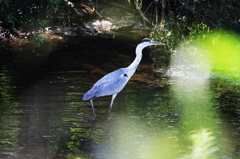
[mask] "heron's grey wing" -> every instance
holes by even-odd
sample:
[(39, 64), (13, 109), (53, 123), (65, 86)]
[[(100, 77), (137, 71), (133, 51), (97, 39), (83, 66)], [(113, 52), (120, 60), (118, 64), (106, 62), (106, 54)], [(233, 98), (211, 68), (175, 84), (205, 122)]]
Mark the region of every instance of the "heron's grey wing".
[(115, 94), (121, 91), (124, 87), (128, 81), (130, 77), (127, 74), (127, 69), (125, 68), (121, 68), (108, 74), (103, 77), (93, 85), (93, 86), (89, 91), (84, 94), (83, 100), (87, 100), (91, 99), (95, 97), (105, 96)]

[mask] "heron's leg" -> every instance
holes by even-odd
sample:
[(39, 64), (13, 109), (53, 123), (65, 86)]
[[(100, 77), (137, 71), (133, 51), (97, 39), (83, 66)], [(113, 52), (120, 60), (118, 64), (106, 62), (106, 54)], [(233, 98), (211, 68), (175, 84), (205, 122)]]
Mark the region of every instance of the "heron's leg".
[(109, 109), (110, 117), (111, 119), (112, 117), (112, 113), (111, 115), (112, 109), (112, 105), (114, 100), (117, 95), (117, 93), (115, 94), (113, 94), (112, 97)]
[(95, 119), (96, 117), (96, 113), (95, 115), (94, 107), (92, 99), (90, 99), (90, 102), (91, 104), (94, 117)]

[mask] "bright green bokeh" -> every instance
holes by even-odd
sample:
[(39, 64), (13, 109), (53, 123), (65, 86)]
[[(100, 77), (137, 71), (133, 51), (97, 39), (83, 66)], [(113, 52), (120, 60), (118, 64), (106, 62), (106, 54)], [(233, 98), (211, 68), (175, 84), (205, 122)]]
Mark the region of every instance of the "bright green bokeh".
[(206, 52), (202, 52), (208, 54), (209, 59), (211, 63), (211, 71), (212, 73), (216, 73), (219, 75), (223, 75), (229, 78), (236, 78), (236, 76), (239, 80), (239, 76), (238, 76), (240, 68), (240, 37), (236, 34), (220, 31), (215, 31), (211, 33), (207, 33), (203, 35), (202, 35), (200, 39), (196, 40), (198, 44), (202, 45), (204, 50), (206, 50)]
[[(177, 143), (178, 147), (171, 156), (175, 153), (175, 156), (180, 156), (175, 152), (179, 151), (183, 151), (179, 148), (183, 145), (188, 145), (189, 149), (185, 149), (181, 155), (185, 158), (189, 159), (202, 158), (206, 159), (213, 158), (217, 158), (221, 156), (228, 156), (231, 152), (231, 143), (221, 140), (224, 138), (229, 138), (223, 127), (217, 126), (216, 122), (221, 124), (222, 120), (218, 111), (219, 104), (215, 100), (215, 93), (211, 88), (209, 79), (217, 76), (218, 77), (232, 81), (237, 79), (239, 81), (239, 69), (240, 71), (239, 63), (240, 49), (239, 45), (240, 37), (236, 35), (221, 31), (212, 31), (210, 32), (201, 34), (183, 42), (176, 48), (176, 52), (171, 62), (171, 80), (173, 81), (171, 87), (174, 96), (179, 102), (180, 113), (181, 119), (178, 131), (178, 141)], [(163, 142), (159, 142), (156, 147), (164, 144)], [(184, 136), (188, 138), (182, 138), (179, 136)], [(168, 134), (172, 134), (171, 130)], [(220, 131), (222, 135), (218, 135)], [(168, 141), (163, 145), (167, 145)], [(157, 151), (153, 154), (158, 154)], [(164, 138), (168, 138), (166, 135)]]

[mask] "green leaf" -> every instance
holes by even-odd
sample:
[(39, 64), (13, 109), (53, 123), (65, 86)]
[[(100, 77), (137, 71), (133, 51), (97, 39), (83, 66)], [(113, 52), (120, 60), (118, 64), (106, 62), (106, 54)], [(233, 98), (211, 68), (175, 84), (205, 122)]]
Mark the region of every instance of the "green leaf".
[(52, 9), (56, 8), (57, 5), (54, 3), (50, 1), (48, 1), (48, 3)]
[[(8, 9), (9, 7), (9, 3), (13, 1), (10, 0), (5, 0), (3, 1), (7, 7)], [(2, 1), (1, 0), (1, 2), (2, 2)]]

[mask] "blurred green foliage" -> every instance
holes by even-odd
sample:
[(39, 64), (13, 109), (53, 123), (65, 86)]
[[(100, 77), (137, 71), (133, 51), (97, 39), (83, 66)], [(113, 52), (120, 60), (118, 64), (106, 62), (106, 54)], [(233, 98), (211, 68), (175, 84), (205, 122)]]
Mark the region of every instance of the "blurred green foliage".
[(24, 29), (28, 29), (28, 31), (37, 30), (45, 27), (55, 18), (61, 18), (59, 17), (66, 18), (65, 22), (66, 20), (70, 18), (67, 14), (69, 10), (69, 8), (67, 4), (62, 0), (40, 0), (42, 1), (34, 0), (4, 0), (0, 0), (0, 18), (1, 24), (3, 28), (9, 29), (12, 27), (24, 27)]
[(54, 21), (54, 25), (65, 25), (69, 24), (70, 18), (70, 8), (65, 1), (61, 0), (5, 0), (0, 0), (0, 27), (4, 29), (8, 29), (10, 30), (15, 28), (21, 30), (21, 32), (26, 32), (30, 33), (30, 35), (29, 39), (34, 41), (36, 45), (37, 46), (41, 46), (40, 45), (43, 41), (44, 40), (35, 33), (49, 26), (52, 26)]
[[(202, 36), (206, 35), (213, 30), (217, 29), (220, 30), (224, 30), (236, 32), (240, 32), (240, 23), (239, 19), (240, 15), (240, 2), (233, 0), (227, 0), (229, 1), (221, 0), (214, 0), (210, 1), (200, 0), (191, 1), (187, 0), (161, 0), (148, 2), (143, 0), (128, 0), (129, 3), (133, 2), (137, 7), (141, 6), (141, 9), (145, 16), (151, 19), (151, 23), (154, 29), (151, 31), (150, 37), (157, 40), (166, 43), (164, 52), (154, 55), (159, 63), (167, 65), (170, 58), (174, 54), (176, 46), (180, 43), (185, 40), (189, 40), (196, 39), (198, 35)], [(167, 56), (168, 60), (165, 60)], [(156, 68), (158, 65), (156, 62)]]

